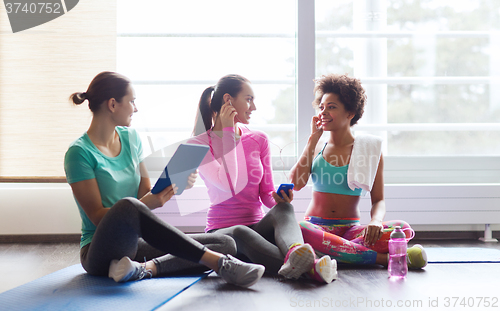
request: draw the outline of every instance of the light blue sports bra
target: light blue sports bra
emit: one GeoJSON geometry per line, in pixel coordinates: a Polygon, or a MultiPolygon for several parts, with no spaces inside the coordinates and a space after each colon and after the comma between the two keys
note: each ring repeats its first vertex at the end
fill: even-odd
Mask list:
{"type": "Polygon", "coordinates": [[[325,145],[315,158],[311,168],[311,177],[313,184],[313,191],[354,196],[361,196],[362,190],[361,188],[356,188],[355,190],[351,190],[348,186],[347,175],[348,165],[338,167],[332,165],[325,160],[323,156],[323,151],[326,146],[326,142],[325,145]]]}

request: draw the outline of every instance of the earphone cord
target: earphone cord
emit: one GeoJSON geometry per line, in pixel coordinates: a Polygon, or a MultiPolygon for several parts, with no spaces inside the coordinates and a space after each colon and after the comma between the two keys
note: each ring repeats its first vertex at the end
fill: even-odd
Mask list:
{"type": "MultiPolygon", "coordinates": [[[[298,140],[300,141],[292,142],[288,143],[281,147],[277,144],[273,142],[269,139],[266,137],[254,132],[251,130],[246,126],[245,127],[246,129],[253,134],[259,136],[263,138],[273,145],[277,147],[279,151],[279,155],[281,163],[281,171],[285,177],[285,179],[289,179],[285,172],[285,163],[283,159],[283,149],[292,144],[297,144],[305,140],[310,136],[306,135],[303,139],[298,140]]],[[[211,139],[210,132],[213,131],[213,125],[212,127],[208,132],[209,139],[210,141],[209,145],[212,155],[214,155],[211,144],[211,139]]],[[[219,116],[217,114],[215,122],[213,123],[215,124],[219,116]]]]}
{"type": "Polygon", "coordinates": [[[281,147],[277,144],[273,142],[269,139],[266,137],[252,131],[246,126],[245,126],[248,130],[250,132],[263,138],[273,145],[277,147],[279,150],[281,165],[282,163],[281,170],[282,172],[285,177],[285,179],[288,179],[288,177],[285,172],[285,163],[283,159],[283,155],[282,153],[284,149],[285,148],[290,145],[293,144],[297,144],[305,140],[309,137],[308,135],[301,139],[295,142],[291,142],[286,144],[282,147],[281,147]]]}

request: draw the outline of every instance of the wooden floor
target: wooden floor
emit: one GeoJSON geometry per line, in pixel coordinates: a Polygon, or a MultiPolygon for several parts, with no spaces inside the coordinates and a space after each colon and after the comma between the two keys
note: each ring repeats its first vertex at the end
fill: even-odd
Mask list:
{"type": "MultiPolygon", "coordinates": [[[[177,296],[159,309],[163,311],[172,310],[277,310],[295,310],[299,309],[316,310],[374,310],[390,308],[397,310],[500,310],[500,263],[488,263],[456,264],[430,264],[422,271],[410,271],[405,280],[393,281],[388,278],[386,269],[381,267],[338,267],[339,278],[330,284],[322,285],[313,281],[292,281],[267,275],[250,289],[242,289],[225,283],[215,274],[205,278],[177,296]]],[[[79,262],[78,254],[79,248],[77,243],[64,243],[48,244],[39,243],[35,244],[0,244],[0,293],[50,273],[79,262]]],[[[485,243],[473,240],[450,240],[432,241],[420,240],[419,243],[426,247],[432,246],[467,247],[488,247],[500,249],[500,243],[485,243]]]]}
{"type": "Polygon", "coordinates": [[[25,244],[0,244],[0,293],[61,269],[75,264],[79,262],[79,243],[47,243],[25,244]]]}

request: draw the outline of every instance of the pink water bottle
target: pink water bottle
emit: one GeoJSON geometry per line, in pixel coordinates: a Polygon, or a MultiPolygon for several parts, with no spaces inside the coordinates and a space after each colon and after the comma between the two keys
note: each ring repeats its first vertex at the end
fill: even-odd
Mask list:
{"type": "Polygon", "coordinates": [[[407,244],[406,237],[404,233],[399,226],[396,226],[390,236],[389,245],[389,257],[388,270],[390,278],[402,278],[406,277],[408,271],[406,258],[407,254],[407,244]]]}

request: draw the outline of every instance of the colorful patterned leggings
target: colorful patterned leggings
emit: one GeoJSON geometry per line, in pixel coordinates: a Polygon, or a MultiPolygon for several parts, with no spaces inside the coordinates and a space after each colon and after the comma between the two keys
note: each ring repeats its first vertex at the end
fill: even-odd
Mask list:
{"type": "Polygon", "coordinates": [[[395,226],[400,226],[404,231],[408,241],[413,237],[414,233],[408,223],[400,220],[383,222],[384,230],[382,237],[373,245],[364,245],[364,230],[367,225],[360,225],[359,218],[323,218],[312,216],[304,218],[307,220],[299,222],[305,242],[310,244],[315,250],[328,255],[340,262],[355,264],[374,264],[378,253],[388,254],[388,243],[391,233],[395,226]]]}

